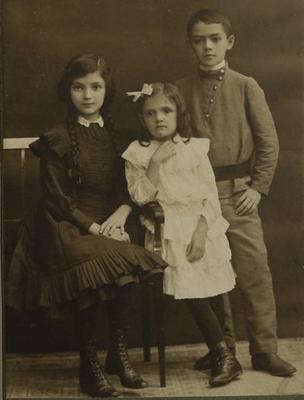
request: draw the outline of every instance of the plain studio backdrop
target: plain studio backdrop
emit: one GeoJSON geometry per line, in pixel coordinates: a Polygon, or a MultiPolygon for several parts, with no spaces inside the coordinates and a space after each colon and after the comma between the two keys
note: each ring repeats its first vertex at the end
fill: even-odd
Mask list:
{"type": "MultiPolygon", "coordinates": [[[[264,89],[277,127],[281,149],[278,167],[269,197],[263,201],[260,208],[264,223],[265,235],[277,304],[279,337],[304,337],[304,269],[295,262],[300,246],[303,235],[303,178],[304,174],[303,111],[303,50],[301,46],[304,6],[303,0],[55,0],[8,0],[3,2],[4,76],[4,137],[37,136],[64,118],[64,107],[56,98],[56,84],[66,63],[72,56],[85,52],[97,52],[104,56],[111,66],[117,88],[114,113],[122,135],[127,142],[138,127],[132,101],[123,94],[127,91],[139,90],[144,82],[152,82],[157,80],[174,82],[178,78],[190,73],[196,68],[195,61],[186,40],[186,22],[194,10],[207,7],[217,8],[228,14],[231,18],[236,38],[234,49],[229,54],[229,67],[255,78],[264,89]]],[[[38,343],[25,323],[23,333],[16,333],[15,326],[7,325],[8,351],[30,351],[47,346],[46,350],[71,348],[70,325],[61,321],[51,326],[52,341],[38,343]]],[[[202,338],[182,303],[169,301],[167,312],[167,340],[169,344],[198,342],[202,338]]],[[[20,215],[17,183],[20,169],[16,153],[12,152],[4,156],[4,180],[5,216],[13,218],[20,215]]],[[[246,339],[246,333],[242,318],[241,297],[237,291],[231,295],[238,339],[246,339]]],[[[16,227],[7,223],[5,227],[6,268],[14,244],[16,227]]],[[[31,160],[31,167],[26,178],[27,192],[26,203],[31,203],[35,197],[32,179],[33,168],[37,168],[37,160],[31,160]]],[[[131,345],[141,344],[138,319],[131,330],[131,345]]],[[[107,338],[104,333],[101,342],[107,338]]],[[[36,333],[39,339],[39,326],[36,333]]]]}

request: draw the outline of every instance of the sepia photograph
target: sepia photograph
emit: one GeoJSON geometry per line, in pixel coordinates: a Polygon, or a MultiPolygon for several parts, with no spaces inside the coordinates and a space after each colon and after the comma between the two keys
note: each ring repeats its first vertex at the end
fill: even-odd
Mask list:
{"type": "Polygon", "coordinates": [[[304,0],[2,0],[1,30],[1,250],[2,368],[0,398],[13,400],[30,399],[48,400],[110,398],[289,400],[304,399],[304,6],[304,0]]]}

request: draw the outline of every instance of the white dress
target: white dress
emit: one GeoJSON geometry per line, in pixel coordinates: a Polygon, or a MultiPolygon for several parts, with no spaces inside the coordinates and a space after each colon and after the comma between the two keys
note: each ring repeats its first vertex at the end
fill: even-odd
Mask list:
{"type": "MultiPolygon", "coordinates": [[[[176,150],[176,155],[165,162],[160,167],[158,184],[156,188],[146,176],[146,171],[153,153],[159,148],[160,142],[152,140],[150,146],[144,147],[137,141],[132,142],[122,156],[126,161],[126,174],[130,196],[134,202],[141,206],[151,201],[158,201],[163,208],[165,218],[162,236],[162,257],[170,265],[165,269],[164,284],[164,293],[173,296],[177,299],[192,298],[203,298],[215,296],[229,291],[235,286],[235,275],[230,262],[231,256],[229,244],[225,233],[228,227],[228,223],[222,216],[214,174],[207,155],[209,148],[209,139],[193,138],[187,143],[179,135],[174,138],[176,150]],[[204,257],[197,261],[190,263],[186,257],[186,249],[190,242],[201,214],[206,218],[208,227],[204,257]]],[[[146,219],[142,221],[147,228],[146,241],[146,247],[152,249],[153,223],[146,219]]]]}

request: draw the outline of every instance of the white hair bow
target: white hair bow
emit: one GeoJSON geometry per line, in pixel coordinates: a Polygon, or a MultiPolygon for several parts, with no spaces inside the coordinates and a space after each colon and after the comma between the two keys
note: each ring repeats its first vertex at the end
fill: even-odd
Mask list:
{"type": "Polygon", "coordinates": [[[141,91],[126,92],[126,95],[129,96],[134,96],[133,101],[134,102],[136,102],[142,95],[146,95],[150,96],[153,92],[153,88],[151,84],[144,83],[142,87],[141,91]]]}

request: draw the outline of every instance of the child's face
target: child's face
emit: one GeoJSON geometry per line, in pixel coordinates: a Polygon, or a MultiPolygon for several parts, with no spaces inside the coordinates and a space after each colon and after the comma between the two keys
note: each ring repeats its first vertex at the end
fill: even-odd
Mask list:
{"type": "Polygon", "coordinates": [[[72,82],[70,90],[71,98],[73,104],[78,111],[80,115],[89,120],[93,121],[99,116],[99,112],[104,102],[105,95],[106,91],[106,85],[104,79],[100,75],[100,74],[97,70],[96,72],[88,74],[83,77],[77,78],[72,82]]]}
{"type": "Polygon", "coordinates": [[[176,131],[177,127],[177,109],[176,104],[172,102],[162,93],[158,93],[146,99],[146,100],[143,106],[142,119],[145,126],[153,138],[160,141],[164,141],[172,138],[176,131]]]}
{"type": "Polygon", "coordinates": [[[222,24],[215,23],[209,24],[200,21],[193,25],[190,41],[191,46],[201,66],[208,68],[212,68],[222,62],[225,58],[227,50],[232,49],[234,42],[234,35],[227,36],[222,24]]]}

